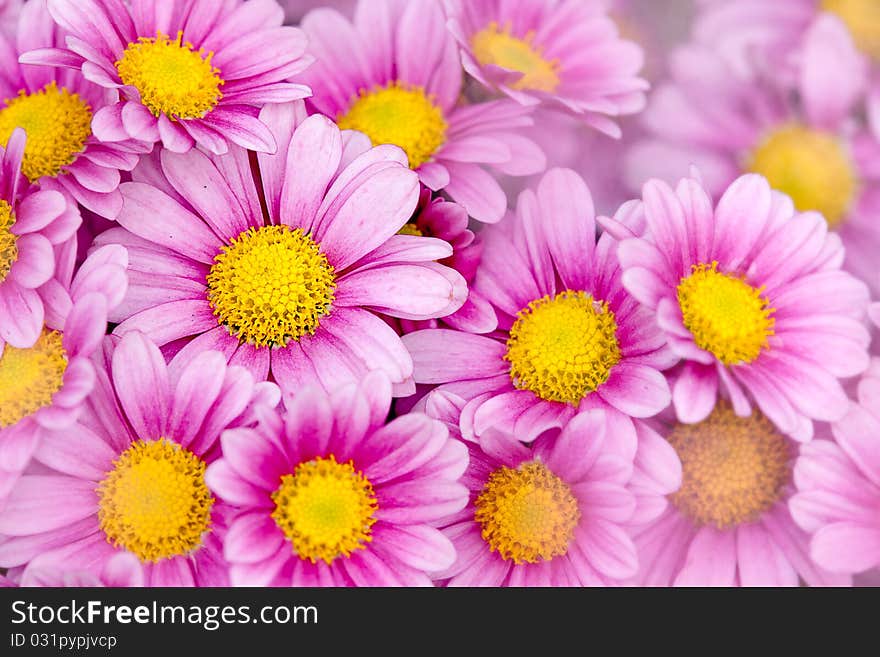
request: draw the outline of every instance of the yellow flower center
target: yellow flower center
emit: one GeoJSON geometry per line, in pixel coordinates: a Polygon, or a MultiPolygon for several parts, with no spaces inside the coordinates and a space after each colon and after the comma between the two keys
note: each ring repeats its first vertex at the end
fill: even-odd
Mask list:
{"type": "Polygon", "coordinates": [[[837,14],[843,20],[853,37],[856,44],[861,50],[875,59],[880,59],[880,3],[875,0],[822,0],[821,5],[823,10],[837,14]]]}
{"type": "Polygon", "coordinates": [[[239,340],[260,347],[285,345],[291,340],[298,341],[302,336],[314,334],[322,317],[328,314],[334,299],[335,281],[334,269],[316,243],[300,229],[292,230],[284,225],[252,228],[235,238],[216,258],[207,278],[209,302],[219,323],[226,326],[239,340]]]}
{"type": "Polygon", "coordinates": [[[415,222],[407,222],[397,233],[401,235],[420,236],[424,236],[424,233],[418,227],[415,222]]]}
{"type": "Polygon", "coordinates": [[[795,125],[788,125],[771,133],[752,153],[747,168],[766,177],[772,187],[789,195],[799,211],[817,211],[822,213],[831,227],[836,227],[845,216],[857,195],[858,181],[854,166],[840,141],[832,134],[795,125]]]}
{"type": "Polygon", "coordinates": [[[775,319],[771,315],[776,311],[769,306],[769,300],[762,294],[764,288],[753,288],[743,278],[717,272],[717,261],[710,265],[702,264],[692,266],[692,273],[681,280],[676,291],[685,326],[692,334],[698,347],[710,352],[726,365],[732,365],[753,362],[769,344],[769,337],[774,334],[775,319]]]}
{"type": "Polygon", "coordinates": [[[693,425],[677,424],[668,438],[681,460],[683,475],[681,489],[669,497],[675,506],[698,525],[712,524],[721,530],[756,520],[779,500],[791,477],[791,451],[785,437],[778,433],[770,421],[756,411],[751,417],[737,417],[727,402],[720,402],[708,419],[693,425]]]}
{"type": "Polygon", "coordinates": [[[3,283],[11,270],[12,266],[18,258],[17,237],[11,230],[15,222],[14,214],[11,206],[4,200],[0,199],[0,283],[3,283]]]}
{"type": "Polygon", "coordinates": [[[182,32],[173,40],[159,32],[156,38],[141,37],[138,42],[129,44],[116,66],[123,83],[137,89],[141,97],[141,102],[157,117],[162,114],[175,119],[191,119],[202,118],[217,105],[222,97],[221,87],[225,82],[220,76],[220,71],[211,64],[213,52],[195,51],[191,43],[182,41],[182,32]]]}
{"type": "Polygon", "coordinates": [[[171,441],[161,438],[154,441],[136,441],[114,461],[114,467],[96,489],[99,499],[99,522],[108,542],[132,552],[144,562],[154,563],[164,559],[188,554],[200,547],[205,533],[209,531],[211,523],[210,515],[214,500],[204,481],[205,462],[193,453],[171,441]]]}
{"type": "Polygon", "coordinates": [[[576,405],[586,396],[608,380],[611,369],[622,359],[616,335],[617,326],[613,313],[605,302],[600,302],[584,292],[567,290],[552,298],[548,295],[532,302],[520,312],[510,331],[505,358],[511,363],[510,376],[516,388],[529,390],[542,399],[576,405]]]}
{"type": "Polygon", "coordinates": [[[553,93],[561,83],[558,73],[559,63],[555,60],[548,60],[544,57],[540,48],[533,44],[534,34],[530,33],[523,38],[514,37],[509,26],[502,29],[494,21],[486,28],[474,35],[471,42],[474,54],[479,63],[483,65],[494,65],[522,73],[522,77],[511,86],[517,90],[529,89],[553,93]]]}
{"type": "Polygon", "coordinates": [[[329,564],[339,556],[348,557],[353,551],[361,549],[372,540],[371,527],[376,521],[377,502],[371,482],[360,471],[356,471],[352,462],[339,463],[333,456],[300,463],[293,474],[283,475],[279,488],[271,495],[276,507],[271,516],[292,545],[295,554],[314,563],[319,559],[329,564]]]}
{"type": "Polygon", "coordinates": [[[67,355],[62,345],[62,337],[59,332],[44,330],[33,347],[18,350],[7,343],[0,358],[0,429],[11,426],[42,408],[50,406],[54,395],[61,389],[67,364],[67,355]]]}
{"type": "Polygon", "coordinates": [[[513,469],[503,466],[493,471],[475,503],[475,518],[482,528],[482,536],[493,552],[498,552],[501,557],[517,564],[538,562],[566,554],[581,516],[577,501],[567,484],[538,461],[531,461],[513,469]]]}
{"type": "Polygon", "coordinates": [[[412,169],[416,169],[429,160],[446,141],[447,124],[441,109],[422,87],[393,82],[384,87],[377,87],[368,92],[362,90],[346,113],[337,117],[337,123],[340,128],[360,131],[369,137],[373,145],[390,144],[397,145],[405,151],[412,169]]]}
{"type": "Polygon", "coordinates": [[[5,100],[5,108],[0,109],[0,145],[5,147],[14,130],[20,127],[26,132],[27,138],[22,167],[22,172],[32,183],[42,177],[53,177],[59,175],[64,167],[72,163],[78,154],[82,152],[91,133],[92,112],[90,107],[79,95],[58,87],[53,81],[42,90],[29,94],[22,90],[17,97],[5,100]]]}

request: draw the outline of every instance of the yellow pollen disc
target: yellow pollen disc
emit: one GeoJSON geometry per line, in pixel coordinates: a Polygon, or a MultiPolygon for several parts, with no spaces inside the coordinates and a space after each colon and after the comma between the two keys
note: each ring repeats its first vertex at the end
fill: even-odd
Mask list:
{"type": "Polygon", "coordinates": [[[418,227],[414,222],[407,222],[398,232],[398,234],[403,235],[420,236],[420,237],[425,235],[418,227]]]}
{"type": "Polygon", "coordinates": [[[693,335],[697,345],[712,354],[726,365],[749,363],[755,360],[769,344],[769,337],[774,334],[775,319],[771,315],[776,311],[769,306],[769,301],[762,293],[765,288],[753,288],[743,278],[717,272],[717,261],[710,265],[702,264],[692,266],[692,273],[681,280],[676,291],[685,326],[693,335]]]}
{"type": "Polygon", "coordinates": [[[531,461],[513,469],[503,466],[492,473],[475,503],[475,519],[482,527],[482,536],[493,552],[498,552],[501,557],[517,564],[538,562],[566,554],[581,516],[577,501],[567,484],[538,461],[531,461]]]}
{"type": "Polygon", "coordinates": [[[43,330],[35,345],[26,349],[19,349],[7,344],[0,358],[0,429],[11,426],[42,408],[50,406],[54,395],[61,389],[67,365],[67,355],[62,345],[62,336],[59,332],[43,330]]]}
{"type": "Polygon", "coordinates": [[[355,470],[352,462],[339,463],[333,456],[300,463],[293,474],[283,475],[279,488],[271,496],[276,505],[272,518],[290,542],[296,555],[315,564],[319,558],[329,564],[339,556],[348,557],[353,551],[361,549],[372,540],[371,527],[376,521],[377,501],[371,482],[359,471],[355,470]]]}
{"type": "Polygon", "coordinates": [[[519,313],[510,331],[505,359],[511,363],[510,376],[516,388],[529,390],[542,399],[576,405],[586,396],[608,380],[612,367],[620,361],[621,354],[616,336],[617,325],[613,313],[605,302],[600,302],[584,292],[567,290],[552,298],[548,295],[532,302],[519,313]]]}
{"type": "Polygon", "coordinates": [[[5,100],[5,106],[0,111],[0,145],[5,147],[14,130],[20,127],[27,133],[27,139],[21,172],[32,182],[44,177],[55,177],[81,153],[91,133],[92,112],[90,107],[79,95],[58,87],[54,81],[40,91],[29,94],[21,91],[17,97],[5,100]]]}
{"type": "Polygon", "coordinates": [[[837,14],[847,26],[857,46],[865,53],[876,59],[880,59],[880,3],[876,0],[822,0],[821,5],[823,10],[837,14]]]}
{"type": "Polygon", "coordinates": [[[780,499],[791,477],[791,451],[785,437],[778,433],[770,421],[756,411],[751,417],[737,417],[728,403],[722,401],[704,422],[691,425],[677,424],[667,439],[675,449],[682,463],[683,478],[681,488],[669,497],[677,508],[698,525],[711,524],[721,530],[756,520],[780,499]]]}
{"type": "Polygon", "coordinates": [[[292,230],[284,225],[252,228],[235,238],[216,258],[207,278],[209,302],[218,321],[243,343],[249,343],[258,347],[283,346],[304,336],[314,334],[322,317],[329,313],[334,299],[335,281],[334,269],[316,243],[300,229],[292,230]]]}
{"type": "Polygon", "coordinates": [[[747,168],[766,177],[772,187],[789,195],[799,211],[817,211],[822,213],[832,228],[838,225],[849,210],[857,195],[858,181],[854,165],[841,142],[832,134],[795,125],[788,125],[771,133],[752,153],[747,168]]]}
{"type": "Polygon", "coordinates": [[[222,97],[221,87],[224,83],[220,76],[220,71],[211,64],[213,52],[195,51],[192,43],[182,42],[182,32],[173,40],[159,32],[156,38],[141,37],[137,43],[130,43],[116,65],[122,82],[137,89],[140,94],[142,103],[157,117],[162,114],[175,119],[191,119],[202,118],[217,105],[222,97]]]}
{"type": "Polygon", "coordinates": [[[406,152],[411,169],[416,169],[429,160],[446,141],[447,124],[441,109],[422,87],[393,82],[384,87],[377,87],[370,91],[362,91],[354,98],[348,112],[337,117],[337,123],[340,128],[360,131],[369,137],[373,145],[390,144],[397,145],[406,152]]]}
{"type": "Polygon", "coordinates": [[[99,500],[99,522],[108,542],[132,552],[144,562],[154,563],[164,559],[188,554],[200,547],[205,533],[209,530],[211,523],[210,515],[214,500],[204,481],[205,461],[174,442],[161,438],[154,441],[137,441],[114,461],[114,466],[97,488],[99,500]]]}
{"type": "Polygon", "coordinates": [[[11,269],[12,266],[18,258],[17,237],[11,230],[15,222],[14,214],[11,206],[4,200],[0,199],[0,283],[4,282],[11,269]]]}
{"type": "Polygon", "coordinates": [[[474,54],[479,63],[483,65],[494,65],[522,73],[522,77],[511,87],[520,90],[535,90],[553,93],[561,83],[558,74],[558,60],[548,60],[544,57],[540,48],[533,44],[534,34],[530,33],[523,38],[513,37],[509,26],[502,30],[497,23],[492,23],[486,28],[474,35],[471,42],[474,54]]]}

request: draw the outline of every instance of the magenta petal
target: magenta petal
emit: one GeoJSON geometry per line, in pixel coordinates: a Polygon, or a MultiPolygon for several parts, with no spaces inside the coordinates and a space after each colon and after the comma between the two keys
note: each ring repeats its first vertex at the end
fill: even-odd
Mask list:
{"type": "Polygon", "coordinates": [[[117,327],[116,335],[125,335],[132,332],[143,333],[159,346],[163,346],[175,340],[199,335],[218,327],[218,323],[207,299],[185,300],[173,301],[155,306],[131,316],[117,327]]]}
{"type": "Polygon", "coordinates": [[[0,284],[0,339],[14,347],[24,349],[33,346],[40,334],[44,319],[44,309],[42,301],[36,291],[29,289],[25,289],[10,280],[0,284]]]}
{"type": "Polygon", "coordinates": [[[502,342],[486,337],[442,329],[429,329],[408,334],[402,338],[405,345],[413,357],[415,380],[420,383],[443,383],[461,380],[486,378],[509,371],[509,366],[503,359],[507,348],[502,342]]]}
{"type": "Polygon", "coordinates": [[[205,264],[212,264],[222,245],[220,240],[201,219],[187,210],[168,195],[150,185],[134,182],[121,184],[120,189],[124,198],[123,209],[118,218],[119,223],[137,236],[166,247],[183,255],[205,264]]]}
{"type": "Polygon", "coordinates": [[[247,513],[238,517],[232,522],[223,539],[224,549],[224,557],[231,562],[242,563],[252,563],[261,561],[270,557],[277,552],[284,542],[284,536],[271,516],[262,511],[247,513]]]}
{"type": "Polygon", "coordinates": [[[759,525],[753,524],[741,525],[736,531],[738,568],[741,586],[760,586],[765,587],[798,586],[798,575],[778,546],[774,543],[765,529],[759,525]]]}
{"type": "Polygon", "coordinates": [[[662,411],[671,401],[671,394],[666,380],[660,372],[647,366],[629,363],[624,361],[613,367],[608,381],[596,391],[604,400],[625,414],[635,417],[650,417],[662,411]]]}
{"type": "Polygon", "coordinates": [[[433,572],[444,570],[454,564],[456,553],[453,544],[439,530],[422,525],[406,526],[393,526],[382,523],[376,526],[374,533],[374,540],[386,552],[391,554],[405,564],[418,570],[433,572]]]}
{"type": "Polygon", "coordinates": [[[686,423],[697,423],[708,417],[716,403],[718,387],[718,378],[715,365],[704,365],[692,362],[686,362],[673,386],[672,397],[679,421],[686,423]]]}
{"type": "Polygon", "coordinates": [[[14,234],[22,235],[39,231],[47,226],[67,211],[67,201],[62,193],[52,190],[45,190],[27,196],[20,204],[16,212],[16,221],[13,227],[14,234]]]}
{"type": "Polygon", "coordinates": [[[171,587],[175,588],[186,587],[192,587],[196,585],[194,576],[193,567],[189,559],[181,556],[170,558],[155,563],[148,571],[149,586],[154,587],[171,587]]]}
{"type": "Polygon", "coordinates": [[[232,564],[230,571],[230,578],[232,586],[266,587],[275,584],[281,570],[292,560],[297,559],[288,546],[284,545],[280,548],[270,558],[251,564],[232,564]]]}
{"type": "Polygon", "coordinates": [[[622,579],[636,575],[638,564],[635,546],[624,530],[619,526],[600,518],[590,518],[585,527],[576,530],[576,539],[581,544],[582,548],[590,557],[591,565],[604,574],[615,579],[622,579]]]}
{"type": "Polygon", "coordinates": [[[587,289],[593,252],[595,248],[595,234],[594,207],[590,192],[582,178],[572,171],[564,169],[553,169],[542,178],[537,191],[537,196],[543,231],[551,254],[562,281],[570,289],[587,289]]]}
{"type": "Polygon", "coordinates": [[[279,486],[280,478],[283,474],[288,474],[286,460],[277,446],[268,440],[262,439],[251,429],[238,428],[225,431],[221,438],[224,457],[238,474],[252,484],[268,491],[273,491],[279,486]]]}
{"type": "Polygon", "coordinates": [[[295,227],[301,227],[307,232],[312,228],[325,193],[340,164],[342,153],[342,143],[340,130],[328,119],[318,114],[305,120],[294,132],[286,156],[286,168],[280,196],[280,208],[283,214],[277,219],[283,223],[295,227]]]}
{"type": "Polygon", "coordinates": [[[450,176],[450,181],[445,190],[454,200],[464,206],[470,216],[484,223],[496,223],[501,220],[507,207],[507,200],[503,191],[496,180],[478,165],[458,163],[445,163],[450,176]]]}
{"type": "Polygon", "coordinates": [[[113,383],[120,402],[136,434],[143,440],[156,440],[165,436],[170,404],[170,386],[166,364],[158,348],[141,333],[132,333],[124,336],[112,355],[113,383]]]}
{"type": "Polygon", "coordinates": [[[78,424],[71,428],[59,431],[46,431],[35,455],[36,460],[64,474],[95,482],[100,481],[112,467],[113,460],[119,455],[109,444],[87,427],[78,424]]]}
{"type": "Polygon", "coordinates": [[[143,568],[138,558],[130,553],[119,553],[108,560],[101,574],[101,578],[106,587],[144,587],[144,577],[143,568]]]}
{"type": "Polygon", "coordinates": [[[210,351],[199,355],[183,370],[174,390],[170,414],[168,421],[168,432],[181,445],[186,446],[194,439],[202,425],[207,414],[221,392],[226,372],[226,360],[220,352],[210,351]]]}
{"type": "Polygon", "coordinates": [[[241,507],[256,508],[274,508],[274,504],[271,499],[268,492],[250,483],[238,475],[230,466],[226,460],[219,460],[209,465],[206,471],[205,480],[210,489],[225,501],[241,507]]]}
{"type": "Polygon", "coordinates": [[[734,531],[720,531],[711,527],[701,528],[691,542],[684,565],[675,581],[676,586],[731,586],[735,584],[737,559],[736,553],[735,536],[734,531]]]}
{"type": "Polygon", "coordinates": [[[821,528],[813,537],[810,547],[810,554],[819,565],[833,572],[861,572],[877,566],[880,562],[880,526],[871,527],[849,522],[836,522],[821,528]]]}
{"type": "Polygon", "coordinates": [[[71,358],[82,354],[89,355],[98,349],[106,333],[107,301],[103,294],[89,293],[78,299],[71,309],[64,327],[64,337],[71,345],[65,348],[71,358]]]}
{"type": "Polygon", "coordinates": [[[62,476],[47,476],[27,475],[20,478],[11,493],[4,508],[0,514],[0,533],[10,536],[26,536],[58,529],[97,513],[98,501],[94,482],[62,476]]]}

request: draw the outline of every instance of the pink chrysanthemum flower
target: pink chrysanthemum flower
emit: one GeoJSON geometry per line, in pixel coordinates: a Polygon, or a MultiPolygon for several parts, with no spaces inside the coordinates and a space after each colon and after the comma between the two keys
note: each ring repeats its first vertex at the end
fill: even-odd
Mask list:
{"type": "Polygon", "coordinates": [[[828,16],[810,28],[794,82],[789,86],[767,76],[747,80],[737,76],[721,55],[708,46],[690,45],[673,54],[673,80],[656,89],[642,118],[651,136],[633,146],[626,160],[627,176],[633,190],[653,176],[672,184],[687,173],[691,163],[697,166],[715,200],[741,173],[754,172],[765,176],[774,188],[789,195],[798,210],[822,212],[830,227],[839,232],[846,248],[846,267],[880,293],[880,268],[876,255],[880,248],[880,226],[875,219],[880,213],[880,146],[859,117],[866,78],[861,59],[844,28],[828,16]]]}
{"type": "Polygon", "coordinates": [[[109,558],[98,572],[86,570],[70,570],[65,565],[54,562],[49,566],[45,567],[41,564],[42,560],[39,556],[31,562],[22,574],[20,587],[51,587],[55,588],[80,587],[114,587],[123,588],[144,587],[145,581],[143,565],[135,555],[125,552],[120,552],[109,558]]]}
{"type": "Polygon", "coordinates": [[[451,247],[440,239],[396,234],[414,213],[419,195],[418,177],[406,167],[404,153],[392,145],[363,150],[361,134],[346,143],[337,126],[321,115],[305,118],[302,104],[266,108],[262,114],[280,143],[279,156],[260,156],[259,171],[268,209],[264,214],[246,151],[238,149],[212,159],[196,150],[182,156],[166,151],[135,171],[136,182],[121,185],[126,202],[118,220],[122,226],[99,235],[96,244],[119,242],[130,250],[130,294],[110,319],[122,322],[117,331],[141,330],[161,346],[183,339],[186,343],[178,358],[189,358],[205,350],[218,349],[232,363],[248,367],[258,381],[271,375],[288,392],[310,383],[323,383],[329,390],[340,382],[355,381],[374,368],[385,371],[401,392],[411,392],[412,359],[393,329],[372,311],[414,321],[445,316],[460,308],[467,295],[466,284],[459,273],[434,261],[451,256],[451,247]]]}
{"type": "Polygon", "coordinates": [[[835,440],[816,440],[802,447],[794,471],[794,480],[797,491],[789,503],[792,515],[798,524],[811,535],[810,554],[817,564],[832,571],[842,573],[858,573],[880,566],[880,360],[875,360],[858,387],[859,404],[853,403],[845,417],[830,427],[835,440]]]}
{"type": "Polygon", "coordinates": [[[410,332],[423,328],[435,328],[441,323],[456,329],[477,333],[489,333],[497,328],[497,320],[491,304],[472,286],[482,253],[482,240],[468,228],[468,212],[459,204],[434,197],[429,189],[423,188],[415,215],[402,229],[399,233],[440,238],[449,243],[453,250],[452,255],[439,261],[460,273],[469,286],[467,299],[459,310],[439,320],[435,319],[423,321],[400,320],[400,326],[403,332],[410,332]]]}
{"type": "Polygon", "coordinates": [[[751,173],[734,181],[715,207],[698,179],[683,179],[674,190],[661,181],[650,181],[644,186],[643,201],[626,204],[606,226],[622,240],[619,250],[625,288],[655,315],[673,352],[685,363],[673,387],[673,401],[680,422],[697,422],[706,418],[715,406],[719,392],[731,401],[736,414],[749,416],[753,402],[783,432],[803,442],[812,438],[813,420],[835,421],[846,412],[848,400],[838,379],[856,375],[868,368],[869,335],[863,323],[869,299],[867,286],[839,268],[844,255],[838,235],[829,232],[825,220],[815,212],[798,213],[787,196],[771,190],[765,178],[751,173]]]}
{"type": "Polygon", "coordinates": [[[226,429],[252,422],[256,407],[277,405],[281,398],[277,387],[269,383],[256,384],[244,368],[228,367],[221,355],[207,352],[183,367],[167,366],[158,348],[140,334],[128,334],[119,343],[98,373],[96,385],[77,424],[65,430],[45,433],[33,459],[43,467],[20,478],[0,516],[0,567],[18,567],[40,557],[40,566],[100,572],[114,555],[126,550],[136,555],[144,565],[146,583],[151,586],[226,586],[228,579],[221,553],[221,533],[229,509],[212,495],[204,481],[205,466],[216,458],[219,435],[226,429]]]}
{"type": "Polygon", "coordinates": [[[187,152],[196,144],[214,153],[226,153],[230,142],[256,151],[275,152],[276,145],[267,127],[258,118],[259,109],[268,103],[281,103],[309,96],[309,88],[287,81],[307,67],[312,59],[305,55],[306,37],[298,28],[282,26],[284,11],[275,1],[258,2],[203,0],[169,0],[127,3],[116,0],[48,0],[49,10],[56,22],[69,33],[66,39],[67,49],[43,49],[26,55],[22,62],[66,66],[81,70],[84,77],[118,96],[118,101],[97,111],[91,128],[101,142],[117,142],[135,139],[161,144],[175,152],[187,152]]]}
{"type": "Polygon", "coordinates": [[[30,185],[21,174],[26,138],[23,130],[15,129],[5,149],[0,146],[0,353],[6,344],[21,349],[32,347],[42,332],[46,313],[44,303],[36,290],[52,278],[56,267],[56,254],[54,248],[73,238],[81,222],[80,210],[67,195],[55,190],[42,190],[30,185]]]}
{"type": "Polygon", "coordinates": [[[24,52],[63,45],[64,36],[47,11],[46,0],[30,0],[23,5],[16,31],[7,41],[0,35],[0,143],[5,146],[16,127],[24,129],[28,137],[21,170],[29,180],[46,188],[60,187],[89,209],[109,218],[115,217],[123,203],[117,189],[120,182],[120,171],[130,171],[138,162],[138,154],[149,151],[152,145],[130,139],[102,144],[92,132],[92,117],[108,104],[106,89],[83,78],[81,72],[62,67],[22,65],[17,58],[24,52]]]}
{"type": "MultiPolygon", "coordinates": [[[[595,409],[576,415],[557,436],[542,436],[529,447],[497,432],[488,431],[479,444],[467,442],[471,462],[462,480],[471,493],[467,507],[444,522],[444,531],[456,547],[457,561],[450,567],[433,575],[451,586],[600,586],[617,584],[634,576],[638,568],[635,547],[626,530],[627,523],[647,523],[662,513],[667,503],[665,497],[681,484],[681,467],[671,446],[642,422],[633,421],[614,411],[595,409]]],[[[428,414],[444,421],[454,435],[459,436],[460,413],[466,401],[438,391],[427,398],[425,406],[428,414]]]]}
{"type": "Polygon", "coordinates": [[[794,523],[787,504],[793,491],[792,470],[797,444],[779,432],[768,419],[756,411],[749,417],[738,416],[726,401],[721,401],[704,421],[694,424],[677,424],[665,430],[666,438],[681,459],[682,485],[669,497],[670,505],[657,519],[634,528],[633,535],[638,551],[639,573],[634,582],[643,586],[796,586],[802,581],[810,585],[848,585],[851,578],[827,572],[813,563],[809,555],[809,536],[794,523]]]}
{"type": "Polygon", "coordinates": [[[503,92],[523,105],[547,103],[572,113],[602,132],[618,137],[622,134],[612,118],[638,112],[644,107],[648,83],[638,77],[644,58],[642,50],[637,44],[621,39],[616,24],[608,17],[606,3],[598,0],[446,0],[449,27],[461,47],[462,62],[466,71],[483,85],[503,92]]]}
{"type": "Polygon", "coordinates": [[[223,458],[208,467],[207,482],[217,495],[240,510],[225,535],[224,552],[233,585],[262,586],[415,586],[432,584],[425,572],[446,569],[456,559],[453,545],[434,525],[443,518],[460,510],[467,502],[467,490],[458,480],[467,466],[467,454],[462,444],[450,437],[444,424],[421,413],[412,413],[386,422],[391,399],[390,383],[382,373],[370,373],[358,384],[344,386],[329,394],[318,387],[309,387],[286,399],[287,417],[267,413],[254,429],[227,430],[221,438],[223,458]]]}
{"type": "Polygon", "coordinates": [[[579,410],[608,406],[635,417],[650,417],[668,405],[671,393],[660,370],[672,364],[661,331],[652,323],[650,314],[623,290],[615,242],[608,234],[597,239],[591,195],[583,181],[572,171],[559,169],[548,172],[535,191],[528,190],[519,195],[516,215],[482,232],[485,246],[474,288],[494,305],[498,318],[498,330],[489,336],[442,329],[430,329],[407,334],[402,340],[413,355],[415,382],[436,385],[468,400],[466,437],[478,436],[494,426],[528,443],[547,429],[561,426],[579,410]]]}
{"type": "Polygon", "coordinates": [[[40,290],[46,309],[45,324],[36,343],[29,348],[21,349],[0,343],[0,506],[27,465],[45,432],[62,430],[74,423],[85,398],[91,393],[96,378],[91,355],[100,347],[106,331],[108,309],[118,304],[125,293],[127,257],[125,250],[115,245],[96,250],[80,267],[75,277],[71,276],[76,245],[69,243],[56,276],[40,290]]]}
{"type": "Polygon", "coordinates": [[[318,9],[308,14],[301,23],[310,40],[309,49],[319,60],[305,75],[315,94],[308,102],[322,113],[337,121],[341,128],[358,130],[366,134],[374,144],[396,144],[406,152],[410,167],[417,171],[423,183],[433,191],[443,190],[479,221],[494,223],[501,219],[507,207],[506,198],[496,179],[483,168],[483,164],[509,175],[527,175],[544,170],[545,158],[534,143],[516,132],[516,128],[532,125],[528,109],[508,100],[465,106],[461,104],[462,72],[456,44],[446,29],[444,13],[436,0],[411,0],[403,3],[390,0],[362,0],[357,6],[353,24],[333,9],[318,9]]]}

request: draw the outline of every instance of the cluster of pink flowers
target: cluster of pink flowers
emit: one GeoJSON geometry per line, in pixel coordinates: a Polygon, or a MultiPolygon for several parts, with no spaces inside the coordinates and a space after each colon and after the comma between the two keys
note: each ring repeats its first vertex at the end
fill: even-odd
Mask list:
{"type": "Polygon", "coordinates": [[[880,567],[880,358],[871,358],[880,291],[880,9],[872,2],[698,0],[683,36],[670,40],[648,2],[601,0],[364,0],[330,3],[253,0],[0,0],[0,586],[847,586],[880,567]]]}

